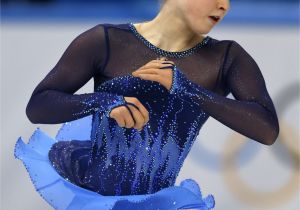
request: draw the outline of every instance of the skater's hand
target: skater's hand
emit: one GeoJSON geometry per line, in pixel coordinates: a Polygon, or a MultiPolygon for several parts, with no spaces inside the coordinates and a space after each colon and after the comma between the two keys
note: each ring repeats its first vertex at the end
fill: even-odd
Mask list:
{"type": "Polygon", "coordinates": [[[168,60],[162,59],[158,60],[152,60],[144,65],[138,69],[132,72],[132,75],[136,77],[140,77],[141,79],[150,80],[158,82],[162,85],[168,90],[170,90],[172,85],[172,79],[173,73],[172,68],[174,64],[175,66],[174,62],[168,60]],[[170,67],[168,68],[165,67],[170,67]],[[165,68],[163,69],[160,68],[165,68]]]}
{"type": "Polygon", "coordinates": [[[125,101],[132,103],[138,107],[138,109],[133,106],[134,105],[128,104],[127,104],[128,108],[127,107],[125,105],[119,106],[113,109],[110,113],[110,117],[116,120],[119,126],[122,127],[130,128],[134,127],[136,129],[141,130],[149,120],[149,113],[147,110],[139,100],[135,97],[124,97],[125,101]],[[131,110],[132,114],[131,116],[131,112],[127,109],[129,108],[131,110]]]}

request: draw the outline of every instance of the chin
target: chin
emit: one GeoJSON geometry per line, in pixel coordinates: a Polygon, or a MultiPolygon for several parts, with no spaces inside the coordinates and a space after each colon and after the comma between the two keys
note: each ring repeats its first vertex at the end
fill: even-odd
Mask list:
{"type": "Polygon", "coordinates": [[[207,34],[211,31],[212,27],[208,27],[210,28],[203,28],[193,29],[194,33],[198,34],[200,36],[204,34],[207,34]]]}
{"type": "Polygon", "coordinates": [[[198,24],[193,24],[191,28],[191,30],[195,33],[199,35],[208,34],[211,30],[214,27],[210,25],[210,26],[205,23],[200,23],[198,24]]]}

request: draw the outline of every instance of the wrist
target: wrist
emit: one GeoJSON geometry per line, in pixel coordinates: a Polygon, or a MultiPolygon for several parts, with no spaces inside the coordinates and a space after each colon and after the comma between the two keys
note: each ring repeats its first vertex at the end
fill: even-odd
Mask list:
{"type": "Polygon", "coordinates": [[[105,114],[106,117],[110,118],[110,112],[115,108],[126,104],[126,102],[124,98],[124,96],[120,95],[116,95],[113,100],[108,106],[104,114],[105,114]]]}
{"type": "Polygon", "coordinates": [[[169,93],[173,95],[179,95],[185,92],[185,88],[186,90],[189,86],[190,81],[186,77],[180,70],[177,66],[174,66],[174,70],[172,76],[172,80],[171,89],[170,87],[169,93]]]}

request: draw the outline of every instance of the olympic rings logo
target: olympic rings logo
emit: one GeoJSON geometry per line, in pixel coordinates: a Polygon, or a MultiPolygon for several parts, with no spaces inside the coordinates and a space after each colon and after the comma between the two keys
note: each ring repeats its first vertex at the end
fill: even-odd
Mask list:
{"type": "Polygon", "coordinates": [[[250,162],[251,158],[261,149],[263,149],[262,145],[250,139],[245,139],[245,136],[236,134],[230,135],[225,145],[223,153],[219,155],[213,153],[198,145],[196,145],[202,142],[198,140],[195,144],[197,152],[192,153],[190,157],[200,165],[204,165],[211,169],[222,172],[225,182],[234,195],[244,202],[259,207],[277,207],[287,201],[298,192],[300,185],[300,169],[299,165],[300,161],[299,140],[299,134],[292,125],[280,118],[291,103],[299,99],[299,82],[295,82],[284,89],[274,101],[278,101],[276,108],[279,120],[280,128],[280,133],[276,143],[271,146],[270,150],[278,157],[280,161],[291,162],[292,159],[292,165],[284,163],[284,166],[291,166],[293,169],[289,179],[285,185],[276,190],[269,192],[263,192],[255,190],[240,177],[238,171],[239,167],[236,166],[236,162],[238,154],[243,154],[243,158],[241,160],[243,166],[250,162]]]}

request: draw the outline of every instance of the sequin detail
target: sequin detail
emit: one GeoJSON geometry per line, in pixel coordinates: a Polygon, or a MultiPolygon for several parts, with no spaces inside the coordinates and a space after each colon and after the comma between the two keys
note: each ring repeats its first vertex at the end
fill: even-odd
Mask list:
{"type": "MultiPolygon", "coordinates": [[[[190,104],[170,93],[164,86],[157,82],[143,79],[128,74],[123,76],[116,77],[100,85],[96,90],[102,93],[116,94],[125,96],[129,95],[138,98],[149,112],[149,121],[140,131],[133,128],[120,127],[114,119],[110,118],[100,110],[93,114],[91,137],[92,150],[90,153],[87,170],[81,184],[87,188],[97,192],[102,195],[128,195],[151,194],[167,187],[174,186],[177,176],[190,149],[194,142],[202,124],[208,117],[206,113],[192,110],[190,104]],[[179,122],[181,125],[179,130],[179,122]]],[[[181,82],[181,77],[174,81],[181,82]]],[[[114,107],[120,105],[115,102],[114,107]]]]}
{"type": "Polygon", "coordinates": [[[126,104],[126,102],[124,98],[124,96],[117,96],[117,99],[112,102],[107,108],[106,112],[105,113],[106,117],[110,117],[110,112],[113,111],[111,110],[115,108],[126,104]]]}
{"type": "Polygon", "coordinates": [[[186,77],[180,69],[176,66],[174,68],[173,74],[172,85],[170,90],[170,94],[175,95],[182,100],[186,101],[188,103],[196,105],[197,107],[201,107],[205,101],[214,101],[213,92],[210,91],[199,85],[194,83],[186,77]]]}
{"type": "Polygon", "coordinates": [[[96,113],[98,111],[104,112],[104,113],[108,118],[113,108],[127,104],[123,96],[122,95],[118,95],[106,92],[96,92],[94,93],[88,97],[84,98],[82,101],[78,101],[78,98],[77,101],[84,107],[79,111],[81,112],[77,112],[73,113],[73,116],[78,116],[79,119],[80,117],[81,116],[85,116],[96,113]]]}
{"type": "MultiPolygon", "coordinates": [[[[72,135],[78,134],[77,129],[81,130],[89,124],[91,118],[87,117],[72,122],[64,124],[57,135],[55,140],[48,136],[40,129],[36,129],[34,133],[30,138],[27,145],[20,137],[16,143],[14,154],[16,158],[20,159],[24,165],[36,190],[45,201],[55,209],[60,210],[82,209],[87,210],[101,209],[102,210],[138,210],[142,209],[149,210],[166,209],[171,210],[175,210],[183,208],[196,208],[200,210],[207,210],[213,208],[215,204],[213,195],[203,196],[199,185],[193,179],[185,179],[177,186],[166,188],[154,194],[119,196],[103,196],[99,194],[82,188],[71,183],[70,179],[61,177],[54,169],[64,168],[70,159],[65,159],[60,156],[61,160],[60,164],[51,166],[47,155],[47,151],[53,152],[59,154],[58,148],[65,150],[69,153],[69,158],[76,161],[76,165],[81,163],[82,159],[76,159],[74,154],[88,148],[90,142],[82,140],[66,141],[62,139],[70,139],[72,135]]],[[[84,129],[82,138],[85,138],[88,133],[84,129]]]]}
{"type": "MultiPolygon", "coordinates": [[[[219,75],[220,88],[225,90],[224,96],[231,91],[238,101],[227,99],[195,83],[202,80],[189,81],[176,66],[170,92],[158,82],[144,80],[130,75],[131,70],[157,56],[156,50],[149,50],[128,32],[128,25],[101,24],[91,30],[86,31],[73,41],[61,60],[36,90],[27,112],[33,122],[44,123],[57,123],[75,119],[83,116],[92,115],[88,122],[83,119],[65,123],[56,138],[59,142],[50,139],[40,131],[26,145],[20,138],[15,147],[15,157],[23,161],[36,189],[50,205],[57,209],[92,209],[115,210],[120,209],[141,210],[139,209],[152,210],[162,209],[175,210],[187,207],[206,210],[214,206],[213,196],[202,199],[195,182],[188,182],[179,187],[173,185],[177,175],[195,140],[204,122],[211,116],[233,129],[241,133],[268,143],[272,143],[276,133],[276,115],[274,107],[266,89],[262,75],[256,63],[243,48],[236,43],[228,40],[217,46],[212,45],[200,51],[189,59],[184,59],[178,63],[183,68],[187,67],[186,73],[192,76],[211,78],[216,75],[215,69],[222,69],[219,75]],[[140,132],[135,129],[119,127],[113,118],[107,117],[107,111],[112,109],[111,105],[119,106],[118,96],[137,97],[149,112],[150,120],[140,132]],[[95,76],[94,93],[70,95],[70,90],[75,90],[82,86],[86,79],[95,76]],[[201,67],[204,71],[198,71],[199,58],[206,58],[201,67]],[[60,91],[50,90],[50,86],[60,91]],[[102,79],[102,73],[108,76],[102,79]]],[[[207,84],[213,87],[215,81],[211,80],[207,84]]],[[[210,43],[220,43],[216,40],[210,43]]]]}
{"type": "Polygon", "coordinates": [[[179,89],[179,83],[178,85],[179,80],[178,82],[179,78],[179,74],[178,76],[179,73],[176,66],[174,66],[172,76],[172,82],[170,90],[169,89],[170,94],[176,94],[178,89],[179,89]]]}
{"type": "Polygon", "coordinates": [[[154,51],[158,54],[162,56],[178,58],[181,58],[189,56],[193,54],[197,50],[207,44],[211,38],[208,36],[204,37],[204,39],[193,47],[189,49],[183,51],[175,52],[167,51],[157,47],[157,46],[154,45],[146,39],[139,33],[131,21],[129,24],[128,22],[129,27],[134,34],[136,36],[148,47],[154,51]]]}

